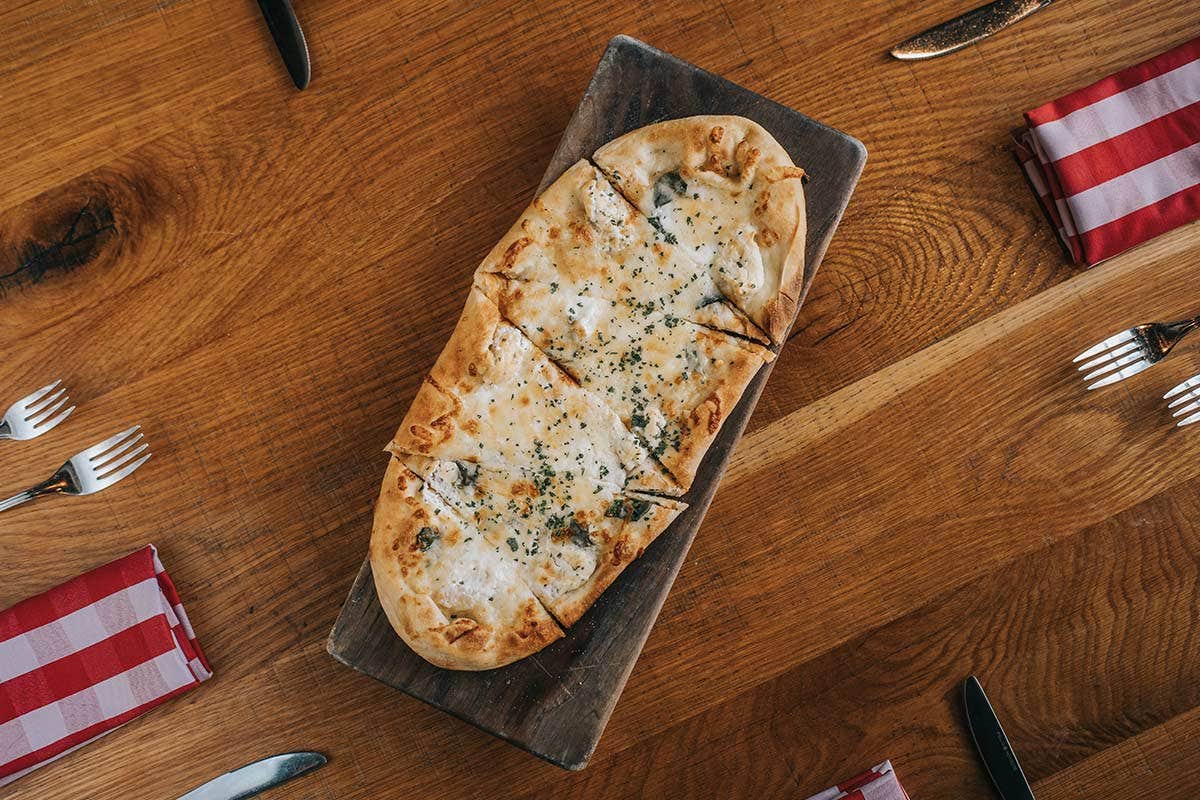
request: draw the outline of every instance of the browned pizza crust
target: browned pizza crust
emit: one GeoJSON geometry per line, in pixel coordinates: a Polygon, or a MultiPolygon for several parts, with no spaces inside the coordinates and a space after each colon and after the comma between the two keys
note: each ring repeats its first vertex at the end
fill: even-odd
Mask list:
{"type": "Polygon", "coordinates": [[[414,651],[436,666],[461,670],[481,670],[499,667],[536,652],[564,634],[508,562],[498,558],[478,533],[474,532],[425,488],[421,479],[392,457],[387,470],[375,512],[370,552],[373,575],[381,605],[394,629],[414,651]]]}
{"type": "Polygon", "coordinates": [[[679,205],[690,224],[670,228],[683,245],[692,243],[690,235],[703,238],[726,237],[736,227],[744,227],[753,240],[766,272],[766,284],[739,296],[735,286],[727,295],[777,342],[781,342],[795,314],[803,286],[806,222],[801,170],[769,133],[756,123],[741,117],[708,115],[671,120],[637,129],[601,147],[594,155],[594,162],[626,197],[646,215],[663,217],[665,224],[671,225],[653,194],[663,176],[673,173],[693,189],[682,192],[679,205]],[[696,187],[706,187],[727,200],[719,206],[690,197],[696,187]],[[711,227],[691,225],[715,218],[711,227]]]}

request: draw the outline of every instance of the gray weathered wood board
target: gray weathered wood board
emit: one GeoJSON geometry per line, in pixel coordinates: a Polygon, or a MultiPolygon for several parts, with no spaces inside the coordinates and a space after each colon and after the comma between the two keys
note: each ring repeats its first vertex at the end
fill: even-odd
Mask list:
{"type": "MultiPolygon", "coordinates": [[[[328,650],[337,660],[566,769],[581,769],[590,758],[719,484],[731,452],[752,413],[772,368],[767,364],[753,380],[708,453],[686,498],[689,507],[636,562],[630,565],[565,638],[529,658],[497,670],[474,673],[443,670],[430,665],[407,648],[390,627],[377,600],[369,564],[364,562],[328,639],[328,650]],[[602,666],[579,670],[581,664],[602,666]]],[[[866,162],[866,150],[859,141],[726,80],[630,38],[621,35],[610,42],[541,182],[539,193],[573,163],[626,131],[662,120],[698,114],[736,114],[755,120],[772,133],[810,177],[806,188],[808,233],[804,287],[807,291],[866,162]]]]}

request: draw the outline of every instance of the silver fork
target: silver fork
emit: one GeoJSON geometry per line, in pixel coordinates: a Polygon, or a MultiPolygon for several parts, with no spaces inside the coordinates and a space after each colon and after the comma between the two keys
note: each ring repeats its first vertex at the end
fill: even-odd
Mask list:
{"type": "Polygon", "coordinates": [[[1200,327],[1200,317],[1169,323],[1152,323],[1139,325],[1110,337],[1085,351],[1074,359],[1074,363],[1084,362],[1077,369],[1085,373],[1084,382],[1096,381],[1088,386],[1089,391],[1118,382],[1137,374],[1164,359],[1179,342],[1192,331],[1200,327]]]}
{"type": "Polygon", "coordinates": [[[1172,416],[1176,418],[1184,416],[1177,424],[1179,428],[1200,421],[1200,374],[1180,384],[1167,393],[1163,399],[1176,398],[1169,404],[1168,408],[1178,408],[1172,416]]]}
{"type": "Polygon", "coordinates": [[[100,491],[127,477],[151,457],[150,452],[140,458],[135,458],[149,447],[144,443],[131,450],[143,437],[138,426],[134,426],[73,456],[65,463],[47,480],[27,490],[0,502],[0,511],[6,510],[43,495],[54,494],[86,495],[100,491]]]}
{"type": "Polygon", "coordinates": [[[58,388],[62,380],[58,380],[15,402],[0,419],[0,439],[28,440],[46,433],[67,418],[75,409],[73,405],[54,416],[57,411],[69,401],[65,388],[58,388]]]}

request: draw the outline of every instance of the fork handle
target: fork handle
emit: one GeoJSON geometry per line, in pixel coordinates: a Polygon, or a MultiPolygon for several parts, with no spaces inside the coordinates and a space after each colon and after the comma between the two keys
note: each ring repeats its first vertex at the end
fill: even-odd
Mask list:
{"type": "Polygon", "coordinates": [[[0,501],[0,511],[4,511],[29,501],[38,496],[38,493],[31,489],[24,491],[4,500],[0,501]]]}
{"type": "Polygon", "coordinates": [[[4,500],[0,500],[0,512],[7,510],[27,502],[42,495],[61,492],[65,486],[56,476],[4,500]]]}

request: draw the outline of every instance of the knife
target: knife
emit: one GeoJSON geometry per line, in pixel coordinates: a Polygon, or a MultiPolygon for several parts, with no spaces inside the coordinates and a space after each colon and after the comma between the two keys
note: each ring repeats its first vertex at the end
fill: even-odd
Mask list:
{"type": "Polygon", "coordinates": [[[246,765],[215,778],[182,796],[177,800],[243,800],[324,765],[328,760],[322,753],[308,751],[301,751],[272,756],[246,765]]]}
{"type": "Polygon", "coordinates": [[[1034,795],[997,717],[978,679],[972,675],[963,683],[963,698],[968,726],[977,750],[994,785],[1002,800],[1034,800],[1034,795]]]}
{"type": "Polygon", "coordinates": [[[257,0],[268,27],[291,78],[299,91],[306,88],[311,78],[311,68],[306,41],[298,20],[292,7],[290,0],[257,0]]]}
{"type": "Polygon", "coordinates": [[[904,60],[923,60],[943,55],[959,50],[977,42],[1017,22],[1051,4],[1055,0],[997,0],[933,27],[906,40],[890,51],[894,57],[904,60]]]}

